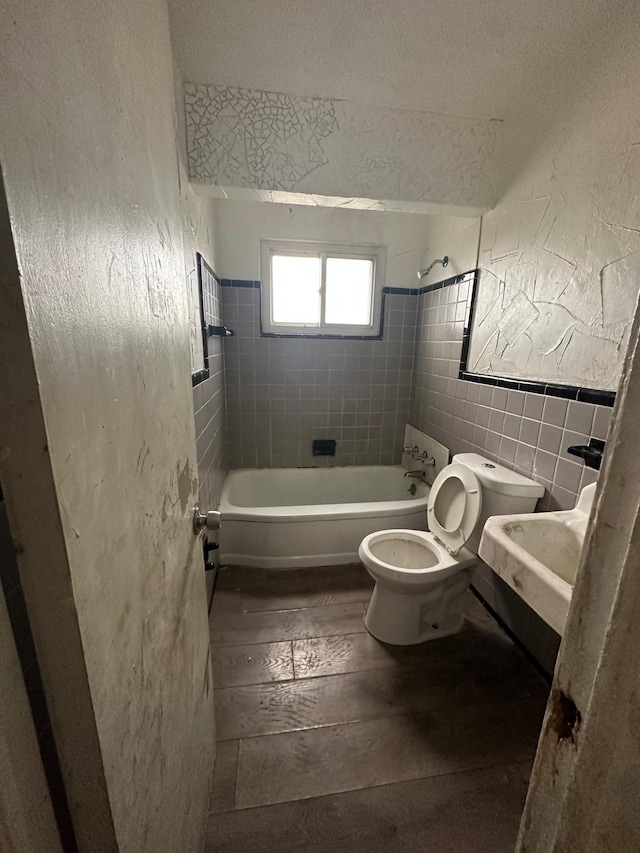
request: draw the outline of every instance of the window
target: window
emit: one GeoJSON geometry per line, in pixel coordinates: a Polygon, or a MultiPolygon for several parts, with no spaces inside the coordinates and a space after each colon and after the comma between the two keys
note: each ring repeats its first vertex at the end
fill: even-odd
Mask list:
{"type": "Polygon", "coordinates": [[[384,249],[380,247],[356,247],[311,243],[263,241],[261,254],[262,268],[262,330],[268,333],[306,335],[379,336],[382,287],[384,271],[384,249]]]}

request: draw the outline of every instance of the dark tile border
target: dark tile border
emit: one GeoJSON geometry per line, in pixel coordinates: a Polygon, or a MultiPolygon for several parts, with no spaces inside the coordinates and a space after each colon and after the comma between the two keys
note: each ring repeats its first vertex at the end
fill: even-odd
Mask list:
{"type": "Polygon", "coordinates": [[[255,289],[259,289],[261,285],[261,281],[245,280],[223,279],[217,279],[222,287],[251,288],[255,289]]]}
{"type": "Polygon", "coordinates": [[[451,285],[465,281],[472,281],[475,275],[475,269],[431,284],[413,288],[383,287],[383,294],[412,295],[418,296],[444,288],[451,285]]]}
{"type": "Polygon", "coordinates": [[[221,279],[221,287],[251,288],[259,291],[260,304],[259,309],[260,333],[260,337],[279,339],[348,340],[382,340],[383,332],[385,304],[385,295],[388,288],[383,288],[382,295],[380,333],[377,335],[354,336],[323,334],[282,334],[263,331],[262,324],[262,298],[261,281],[249,280],[221,279]]]}
{"type": "Polygon", "coordinates": [[[209,265],[201,254],[197,251],[196,256],[196,263],[198,283],[201,332],[203,347],[203,356],[204,368],[191,374],[192,388],[206,380],[210,376],[209,365],[208,334],[204,306],[203,283],[203,272],[207,273],[220,285],[221,281],[209,265]]]}
{"type": "Polygon", "coordinates": [[[467,280],[472,280],[476,271],[471,271],[426,286],[414,288],[382,287],[382,294],[380,324],[380,333],[376,335],[343,335],[321,334],[292,334],[265,332],[262,328],[262,314],[261,305],[262,299],[261,282],[254,280],[220,279],[221,287],[251,288],[260,290],[260,337],[271,338],[329,340],[382,340],[384,332],[385,308],[385,296],[390,295],[410,295],[417,296],[440,289],[447,286],[467,280]]]}
{"type": "MultiPolygon", "coordinates": [[[[557,397],[611,407],[615,404],[616,392],[563,384],[539,382],[475,373],[467,369],[472,326],[480,271],[476,269],[421,287],[412,288],[384,287],[382,293],[380,335],[352,336],[321,334],[280,334],[262,331],[262,314],[260,305],[260,337],[277,338],[345,340],[382,340],[384,332],[385,302],[385,295],[413,295],[418,296],[466,281],[472,282],[468,300],[464,328],[460,366],[458,376],[461,380],[532,393],[557,397]]],[[[254,280],[220,279],[216,278],[223,287],[253,288],[259,290],[261,299],[261,282],[254,280]]]]}
{"type": "Polygon", "coordinates": [[[532,393],[541,394],[546,396],[557,397],[611,407],[615,404],[616,392],[555,383],[536,382],[529,380],[522,380],[485,374],[473,373],[467,369],[470,344],[480,271],[476,269],[473,273],[473,283],[469,296],[464,326],[461,358],[458,378],[461,380],[532,393]]]}

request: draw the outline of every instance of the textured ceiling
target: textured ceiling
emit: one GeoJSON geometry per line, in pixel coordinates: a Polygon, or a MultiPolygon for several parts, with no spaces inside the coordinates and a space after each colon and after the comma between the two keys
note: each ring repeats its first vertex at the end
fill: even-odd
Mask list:
{"type": "Polygon", "coordinates": [[[476,117],[507,118],[528,100],[538,106],[540,92],[551,96],[590,63],[618,14],[638,7],[624,0],[401,0],[242,0],[170,0],[174,48],[185,78],[194,82],[240,86],[476,117]]]}
{"type": "Polygon", "coordinates": [[[602,66],[634,32],[640,38],[640,0],[347,0],[169,0],[173,48],[184,80],[196,83],[241,87],[423,111],[470,118],[502,120],[501,149],[496,155],[496,200],[501,195],[572,102],[588,92],[596,82],[602,66]]]}

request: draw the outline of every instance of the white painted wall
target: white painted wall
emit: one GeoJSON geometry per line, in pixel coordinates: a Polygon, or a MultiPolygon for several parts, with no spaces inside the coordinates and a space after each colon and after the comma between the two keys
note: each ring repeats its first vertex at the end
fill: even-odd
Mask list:
{"type": "Polygon", "coordinates": [[[431,284],[453,276],[467,272],[477,268],[481,220],[456,217],[442,217],[429,216],[428,221],[428,244],[421,257],[421,268],[426,268],[436,259],[449,256],[449,265],[445,268],[438,263],[429,274],[420,280],[419,286],[431,284]]]}
{"type": "Polygon", "coordinates": [[[22,544],[19,559],[80,849],[96,851],[198,851],[203,843],[213,759],[213,715],[207,611],[201,549],[190,528],[190,510],[198,495],[181,210],[175,145],[174,86],[165,0],[99,2],[95,0],[8,0],[0,33],[0,95],[4,107],[0,133],[0,152],[20,273],[10,278],[3,260],[0,350],[3,392],[0,402],[0,461],[14,537],[22,544]],[[83,648],[62,642],[78,628],[83,648]],[[30,338],[17,338],[26,316],[30,338]]]}
{"type": "Polygon", "coordinates": [[[640,211],[637,188],[640,184],[640,130],[636,109],[640,71],[636,38],[627,37],[612,55],[608,68],[571,108],[498,205],[483,221],[480,261],[481,285],[469,361],[472,371],[615,390],[618,383],[640,284],[640,211]]]}
{"type": "Polygon", "coordinates": [[[387,246],[385,286],[414,288],[420,286],[416,274],[418,269],[429,263],[442,244],[451,247],[452,264],[445,271],[440,265],[422,285],[455,274],[456,266],[462,271],[475,268],[479,221],[422,215],[351,210],[310,206],[276,204],[219,199],[215,204],[216,218],[217,254],[221,277],[254,280],[260,280],[260,240],[265,239],[312,240],[360,245],[365,244],[387,246]]]}

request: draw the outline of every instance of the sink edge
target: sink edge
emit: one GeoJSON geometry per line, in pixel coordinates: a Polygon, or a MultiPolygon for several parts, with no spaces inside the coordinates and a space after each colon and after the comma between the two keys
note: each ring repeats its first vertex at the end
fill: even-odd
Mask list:
{"type": "MultiPolygon", "coordinates": [[[[511,588],[548,624],[559,634],[563,633],[573,590],[572,586],[554,573],[501,530],[503,525],[513,521],[514,516],[494,516],[488,520],[483,531],[478,553],[481,559],[511,588]],[[521,555],[520,561],[514,551],[521,555]]],[[[525,520],[529,518],[539,519],[540,515],[535,513],[517,517],[525,520]]]]}

